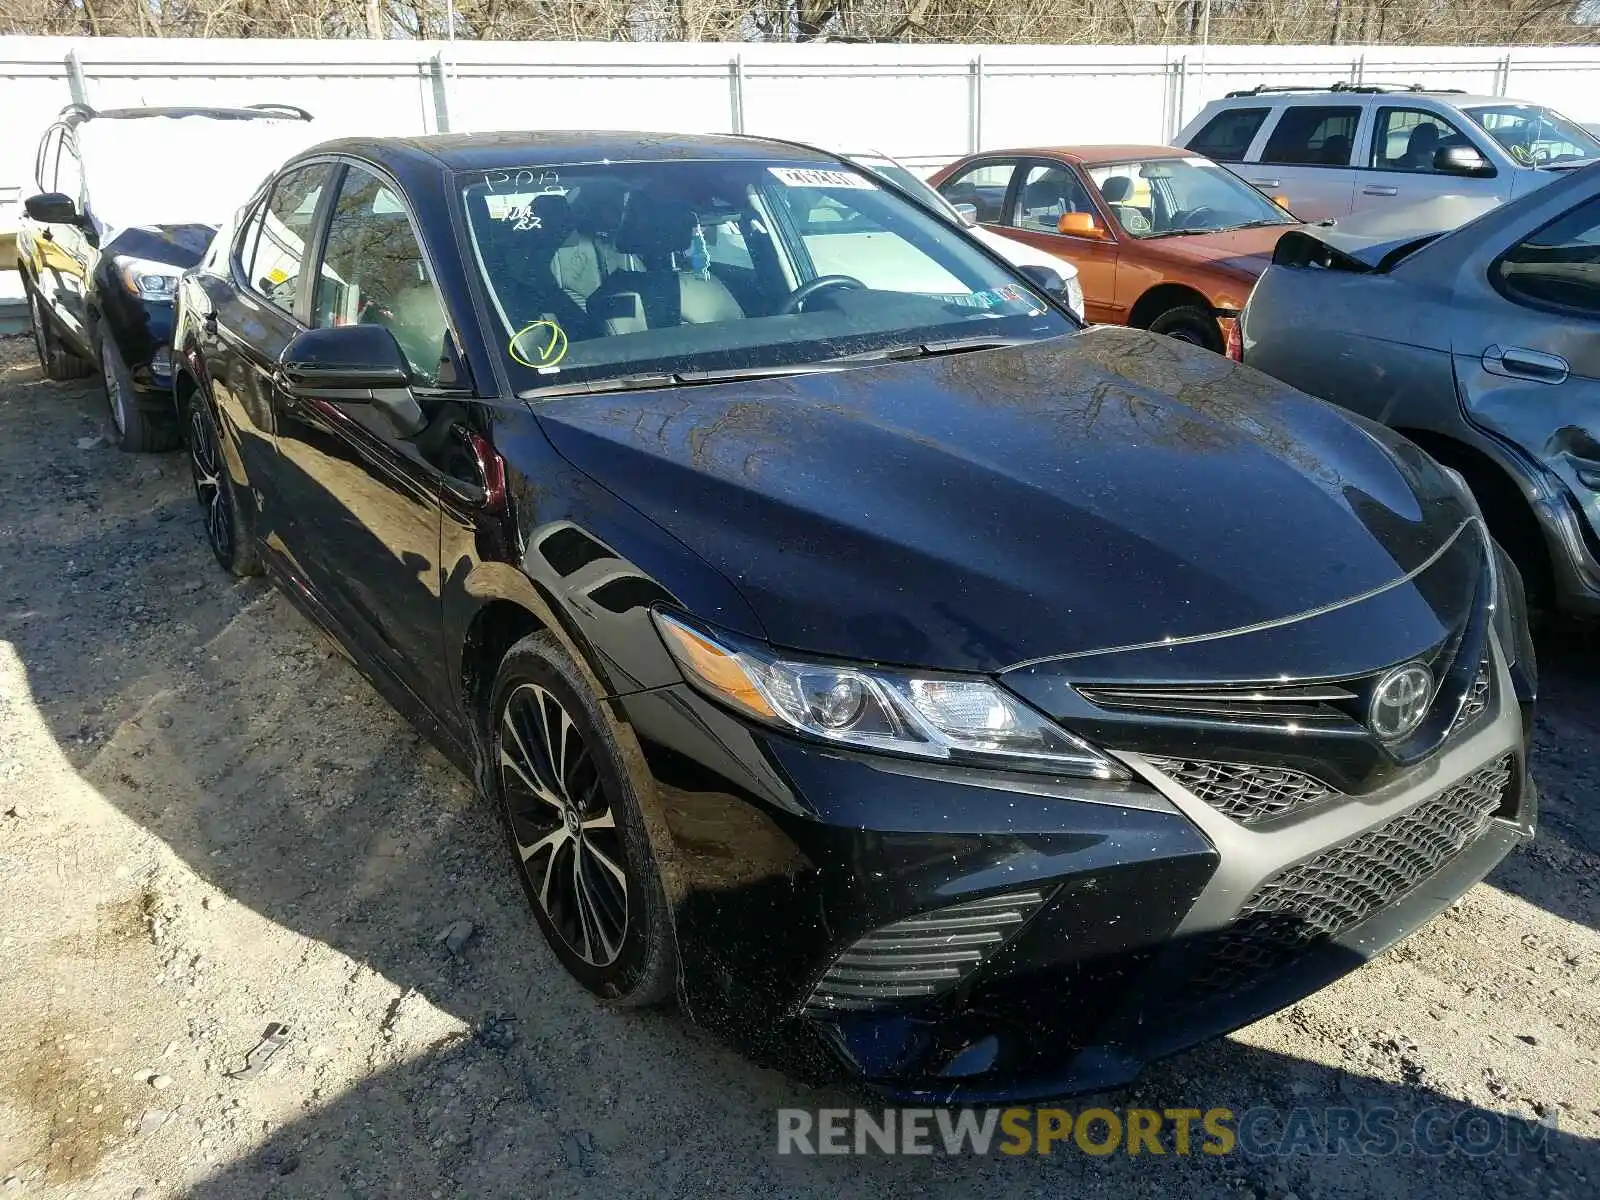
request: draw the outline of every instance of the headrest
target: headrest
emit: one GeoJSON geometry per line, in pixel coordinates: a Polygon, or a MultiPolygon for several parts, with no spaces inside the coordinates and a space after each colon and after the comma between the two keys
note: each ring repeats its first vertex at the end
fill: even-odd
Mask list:
{"type": "Polygon", "coordinates": [[[1133,191],[1132,179],[1126,176],[1110,176],[1099,186],[1103,197],[1108,203],[1122,203],[1126,201],[1133,191]]]}
{"type": "Polygon", "coordinates": [[[623,253],[635,254],[647,259],[661,259],[671,254],[686,251],[690,244],[696,219],[694,211],[686,204],[673,201],[652,201],[636,196],[631,200],[616,237],[616,248],[623,253]]]}
{"type": "Polygon", "coordinates": [[[535,196],[532,202],[532,214],[539,219],[541,232],[558,240],[564,239],[573,229],[573,220],[570,207],[565,196],[555,193],[546,193],[535,196]]]}

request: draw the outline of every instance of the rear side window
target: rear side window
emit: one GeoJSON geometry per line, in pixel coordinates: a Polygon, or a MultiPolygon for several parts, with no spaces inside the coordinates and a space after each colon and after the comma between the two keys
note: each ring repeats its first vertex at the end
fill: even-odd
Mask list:
{"type": "Polygon", "coordinates": [[[251,247],[248,240],[241,242],[241,248],[249,247],[250,258],[240,263],[252,288],[286,313],[293,314],[299,273],[306,249],[306,243],[323,189],[327,185],[333,169],[330,164],[317,163],[289,172],[276,182],[261,213],[259,233],[251,247]]]}
{"type": "Polygon", "coordinates": [[[1231,162],[1242,161],[1270,110],[1266,107],[1229,109],[1218,113],[1186,144],[1188,148],[1216,161],[1231,162]]]}
{"type": "Polygon", "coordinates": [[[1261,156],[1261,162],[1285,165],[1348,165],[1361,113],[1361,106],[1328,106],[1296,105],[1285,109],[1261,156]]]}
{"type": "Polygon", "coordinates": [[[1586,201],[1512,248],[1496,262],[1491,271],[1501,289],[1512,299],[1541,306],[1554,307],[1600,319],[1600,197],[1586,201]]]}

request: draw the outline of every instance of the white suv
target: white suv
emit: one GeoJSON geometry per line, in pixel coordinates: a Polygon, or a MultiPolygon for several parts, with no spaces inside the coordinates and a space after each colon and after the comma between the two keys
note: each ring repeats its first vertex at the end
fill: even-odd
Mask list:
{"type": "Polygon", "coordinates": [[[1210,103],[1181,132],[1176,143],[1224,164],[1264,191],[1283,197],[1298,216],[1318,220],[1406,205],[1445,195],[1507,200],[1550,182],[1561,171],[1600,161],[1600,140],[1579,125],[1545,107],[1503,98],[1421,88],[1337,83],[1327,89],[1256,87],[1210,103]]]}

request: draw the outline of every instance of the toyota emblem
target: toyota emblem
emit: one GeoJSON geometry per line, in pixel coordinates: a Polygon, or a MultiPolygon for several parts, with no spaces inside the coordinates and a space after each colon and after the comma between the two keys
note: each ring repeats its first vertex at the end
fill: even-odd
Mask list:
{"type": "Polygon", "coordinates": [[[1415,731],[1427,714],[1433,697],[1434,681],[1430,669],[1419,663],[1411,663],[1393,669],[1382,677],[1373,692],[1368,722],[1375,735],[1386,741],[1401,739],[1415,731]]]}

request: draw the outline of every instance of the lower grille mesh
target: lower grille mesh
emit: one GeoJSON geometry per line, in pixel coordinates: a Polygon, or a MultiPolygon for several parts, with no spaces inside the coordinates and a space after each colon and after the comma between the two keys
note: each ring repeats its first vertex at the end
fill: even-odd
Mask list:
{"type": "Polygon", "coordinates": [[[987,897],[923,913],[873,930],[843,951],[815,986],[807,1007],[826,1009],[868,1009],[889,1002],[934,996],[958,984],[1010,938],[1045,900],[1043,892],[1027,891],[987,897]]]}
{"type": "Polygon", "coordinates": [[[1482,836],[1512,784],[1513,760],[1508,754],[1413,809],[1270,877],[1247,899],[1234,923],[1215,937],[1204,967],[1187,990],[1187,1000],[1235,991],[1302,954],[1317,943],[1335,937],[1402,898],[1482,836]]]}
{"type": "Polygon", "coordinates": [[[1312,777],[1288,769],[1251,765],[1152,757],[1147,760],[1155,768],[1220,812],[1247,825],[1273,818],[1318,802],[1334,794],[1332,789],[1312,777]]]}

